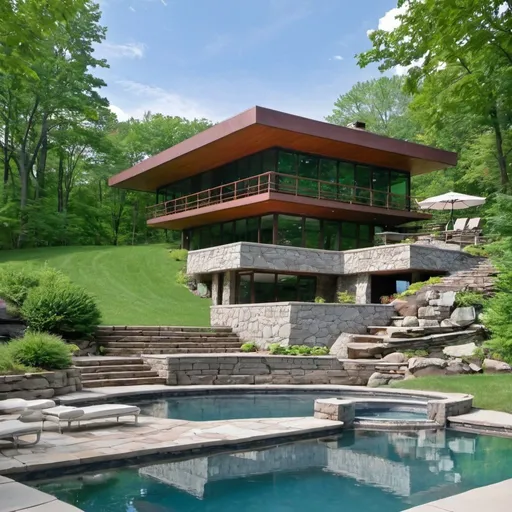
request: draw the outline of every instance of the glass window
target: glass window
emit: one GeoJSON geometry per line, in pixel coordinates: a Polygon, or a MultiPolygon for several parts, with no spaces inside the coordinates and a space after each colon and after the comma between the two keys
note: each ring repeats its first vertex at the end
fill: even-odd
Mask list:
{"type": "Polygon", "coordinates": [[[389,178],[389,171],[382,169],[374,169],[372,178],[373,200],[372,206],[387,207],[388,198],[389,178]]]}
{"type": "Polygon", "coordinates": [[[228,244],[233,242],[234,240],[234,235],[233,222],[227,222],[222,225],[222,243],[224,244],[228,244]]]}
{"type": "Polygon", "coordinates": [[[355,181],[356,189],[355,193],[356,195],[356,199],[358,203],[368,204],[370,201],[371,175],[372,173],[371,167],[360,165],[356,165],[355,181]]]}
{"type": "Polygon", "coordinates": [[[277,275],[276,294],[277,301],[297,301],[297,286],[298,276],[294,275],[277,275]]]}
{"type": "Polygon", "coordinates": [[[233,241],[235,242],[242,241],[246,241],[246,234],[247,236],[246,229],[246,219],[243,219],[235,221],[234,232],[233,241]]]}
{"type": "Polygon", "coordinates": [[[260,243],[271,244],[273,243],[273,233],[274,215],[268,215],[261,218],[260,239],[260,243]]]}
{"type": "Polygon", "coordinates": [[[338,189],[338,199],[344,201],[348,202],[353,200],[355,195],[354,182],[354,166],[352,163],[344,162],[339,162],[338,179],[339,186],[338,189]]]}
{"type": "Polygon", "coordinates": [[[200,230],[196,228],[190,230],[190,250],[197,250],[201,248],[200,241],[200,230]]]}
{"type": "Polygon", "coordinates": [[[408,174],[395,171],[391,171],[390,174],[390,200],[389,200],[391,208],[402,209],[409,208],[408,199],[408,184],[409,178],[408,174]]]}
{"type": "Polygon", "coordinates": [[[265,150],[263,153],[263,167],[262,171],[263,173],[270,172],[275,172],[276,170],[276,150],[271,149],[269,150],[265,150]]]}
{"type": "Polygon", "coordinates": [[[323,222],[323,248],[329,250],[339,250],[339,223],[335,221],[325,220],[323,222]]]}
{"type": "Polygon", "coordinates": [[[317,157],[303,155],[299,155],[298,176],[304,179],[299,179],[299,194],[317,197],[319,193],[318,186],[318,164],[319,162],[317,157]]]}
{"type": "MultiPolygon", "coordinates": [[[[278,173],[295,176],[297,173],[297,154],[279,151],[278,160],[278,173]]],[[[277,185],[280,192],[296,193],[297,184],[296,179],[290,176],[279,176],[277,185]]]]}
{"type": "Polygon", "coordinates": [[[242,304],[246,304],[251,303],[251,283],[252,273],[247,274],[238,274],[238,278],[237,303],[242,304]]]}
{"type": "Polygon", "coordinates": [[[314,301],[316,294],[316,278],[308,276],[299,276],[297,300],[303,302],[307,302],[314,301]]]}
{"type": "Polygon", "coordinates": [[[357,243],[357,224],[348,222],[342,222],[342,229],[341,250],[347,250],[356,249],[358,244],[357,243]]]}
{"type": "Polygon", "coordinates": [[[212,246],[211,233],[210,226],[205,226],[200,229],[200,247],[203,248],[207,248],[212,246]]]}
{"type": "Polygon", "coordinates": [[[321,197],[327,199],[337,199],[337,161],[328,159],[320,159],[319,170],[319,179],[323,182],[328,182],[326,183],[321,183],[320,187],[321,193],[321,197]]]}
{"type": "Polygon", "coordinates": [[[319,248],[320,244],[320,220],[318,219],[306,218],[305,221],[305,244],[304,244],[306,248],[319,248]]]}
{"type": "Polygon", "coordinates": [[[247,218],[247,236],[246,240],[252,242],[258,242],[258,230],[259,218],[257,217],[247,218]]]}
{"type": "Polygon", "coordinates": [[[254,303],[265,302],[273,302],[276,300],[275,293],[275,279],[276,275],[267,273],[253,273],[254,297],[254,303]]]}
{"type": "Polygon", "coordinates": [[[372,230],[371,226],[363,224],[359,226],[359,237],[358,246],[359,248],[370,247],[373,245],[372,242],[372,230]]]}
{"type": "Polygon", "coordinates": [[[302,247],[302,217],[279,215],[278,218],[278,239],[277,244],[298,247],[302,247]]]}
{"type": "Polygon", "coordinates": [[[222,228],[221,224],[214,224],[210,226],[209,226],[211,234],[211,246],[215,246],[222,245],[222,228]]]}

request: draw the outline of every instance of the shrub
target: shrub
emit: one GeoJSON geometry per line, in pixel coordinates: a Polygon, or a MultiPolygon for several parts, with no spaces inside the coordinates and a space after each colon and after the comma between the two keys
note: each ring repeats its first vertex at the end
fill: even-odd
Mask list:
{"type": "Polygon", "coordinates": [[[95,330],[100,321],[101,315],[94,298],[81,287],[67,283],[57,282],[56,284],[47,286],[40,286],[31,290],[21,310],[22,315],[31,330],[38,331],[46,331],[52,333],[75,337],[92,334],[95,330]]]}
{"type": "Polygon", "coordinates": [[[442,278],[437,276],[435,277],[430,277],[427,281],[412,283],[407,290],[401,293],[395,295],[395,298],[399,299],[408,296],[413,295],[420,291],[420,290],[426,286],[428,286],[442,283],[442,278]]]}
{"type": "Polygon", "coordinates": [[[19,363],[14,360],[10,349],[8,344],[0,344],[0,375],[17,374],[22,374],[27,372],[31,372],[35,371],[35,369],[19,363]]]}
{"type": "Polygon", "coordinates": [[[325,347],[313,347],[311,350],[311,355],[317,356],[328,355],[329,353],[329,348],[325,347]]]}
{"type": "Polygon", "coordinates": [[[485,298],[483,293],[476,291],[461,291],[456,293],[455,300],[455,306],[460,307],[477,306],[482,306],[485,302],[485,298]]]}
{"type": "Polygon", "coordinates": [[[186,261],[188,256],[188,251],[185,249],[174,249],[169,252],[169,256],[174,260],[179,262],[186,261]]]}
{"type": "Polygon", "coordinates": [[[380,299],[380,303],[383,304],[389,304],[394,301],[397,297],[397,294],[392,294],[394,295],[385,296],[381,296],[380,299]]]}
{"type": "Polygon", "coordinates": [[[489,253],[486,247],[482,245],[469,245],[464,248],[463,251],[469,254],[474,256],[485,257],[489,257],[489,253]]]}
{"type": "Polygon", "coordinates": [[[255,352],[257,351],[257,347],[255,343],[253,342],[246,342],[248,343],[244,343],[241,347],[241,351],[244,352],[255,352]]]}
{"type": "Polygon", "coordinates": [[[8,351],[12,356],[13,361],[19,364],[46,370],[53,370],[64,369],[70,367],[72,363],[71,355],[76,347],[67,345],[60,337],[45,333],[39,332],[27,332],[23,338],[13,341],[8,344],[8,351]]]}
{"type": "Polygon", "coordinates": [[[17,308],[21,307],[25,301],[30,290],[39,285],[39,276],[34,270],[12,265],[2,265],[0,268],[0,297],[5,300],[7,304],[11,305],[17,308]]]}
{"type": "Polygon", "coordinates": [[[187,273],[185,268],[183,268],[176,273],[175,278],[175,282],[180,285],[185,286],[187,286],[189,281],[189,277],[187,273]]]}
{"type": "Polygon", "coordinates": [[[271,354],[276,355],[301,356],[313,355],[317,356],[329,354],[329,349],[326,347],[311,347],[304,345],[296,345],[288,347],[281,346],[279,343],[274,343],[269,346],[269,350],[271,354]]]}
{"type": "Polygon", "coordinates": [[[342,291],[337,293],[337,302],[343,304],[355,304],[356,300],[355,295],[350,293],[346,291],[342,291]]]}
{"type": "Polygon", "coordinates": [[[274,343],[269,345],[269,350],[270,354],[275,355],[282,355],[286,354],[287,350],[287,347],[282,346],[278,343],[274,343]]]}
{"type": "Polygon", "coordinates": [[[418,357],[428,357],[429,353],[428,351],[419,349],[420,350],[405,351],[403,352],[404,354],[407,358],[418,357]]]}
{"type": "Polygon", "coordinates": [[[324,297],[319,296],[315,297],[314,302],[317,303],[324,303],[327,301],[323,298],[324,297]]]}

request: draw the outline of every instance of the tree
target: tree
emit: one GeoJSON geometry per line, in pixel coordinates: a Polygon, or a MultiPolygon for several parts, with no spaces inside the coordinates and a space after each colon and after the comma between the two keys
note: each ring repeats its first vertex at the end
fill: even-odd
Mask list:
{"type": "Polygon", "coordinates": [[[512,148],[508,146],[505,134],[511,129],[512,117],[512,5],[510,1],[496,0],[460,0],[456,2],[445,0],[399,0],[398,5],[400,12],[398,25],[393,31],[376,30],[369,35],[374,48],[357,56],[359,63],[363,67],[373,62],[379,62],[381,71],[389,70],[399,66],[407,70],[406,85],[409,91],[423,98],[430,127],[442,126],[446,114],[456,113],[475,118],[482,130],[492,134],[494,141],[494,154],[499,168],[501,189],[505,191],[509,188],[509,166],[508,157],[512,148]]]}
{"type": "Polygon", "coordinates": [[[412,99],[412,95],[403,91],[404,81],[398,75],[391,78],[385,76],[378,79],[356,83],[349,92],[341,96],[336,100],[332,114],[325,118],[331,123],[345,126],[354,121],[361,121],[365,122],[369,131],[392,137],[409,140],[414,136],[416,128],[407,113],[408,106],[412,99]]]}

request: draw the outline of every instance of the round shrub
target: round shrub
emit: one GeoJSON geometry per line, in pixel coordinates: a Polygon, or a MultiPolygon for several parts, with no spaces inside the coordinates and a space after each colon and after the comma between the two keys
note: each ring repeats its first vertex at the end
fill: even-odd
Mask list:
{"type": "Polygon", "coordinates": [[[12,352],[8,344],[0,344],[0,375],[21,374],[34,371],[35,369],[25,365],[19,363],[14,360],[12,352]]]}
{"type": "Polygon", "coordinates": [[[240,349],[242,353],[243,352],[255,352],[257,351],[257,347],[255,343],[253,342],[247,342],[242,345],[240,349]]]}
{"type": "Polygon", "coordinates": [[[74,347],[66,344],[60,337],[45,333],[37,332],[27,332],[23,338],[13,341],[8,344],[8,350],[16,363],[45,370],[53,370],[64,369],[70,367],[72,363],[71,357],[74,347]]]}
{"type": "Polygon", "coordinates": [[[187,262],[188,252],[186,249],[174,249],[169,252],[169,256],[174,260],[180,262],[184,261],[187,262]]]}
{"type": "Polygon", "coordinates": [[[2,265],[0,268],[0,297],[10,305],[18,308],[22,306],[30,290],[39,284],[39,278],[38,273],[33,270],[13,265],[2,265]]]}
{"type": "Polygon", "coordinates": [[[78,337],[92,334],[100,322],[101,315],[94,298],[81,287],[63,282],[58,282],[54,285],[40,286],[31,290],[21,310],[22,315],[31,330],[38,331],[45,331],[70,337],[78,337]]]}

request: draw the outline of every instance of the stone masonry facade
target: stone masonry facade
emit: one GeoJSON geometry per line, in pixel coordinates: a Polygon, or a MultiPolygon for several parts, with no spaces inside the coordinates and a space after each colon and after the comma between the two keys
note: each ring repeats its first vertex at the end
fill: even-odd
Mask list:
{"type": "Polygon", "coordinates": [[[300,385],[315,384],[366,385],[369,375],[373,370],[351,361],[340,361],[334,356],[314,356],[302,357],[249,354],[219,355],[215,354],[207,355],[189,355],[177,354],[175,355],[142,355],[143,360],[159,373],[159,376],[165,378],[167,385],[206,385],[251,384],[292,384],[300,385]]]}
{"type": "Polygon", "coordinates": [[[33,373],[29,373],[18,375],[12,375],[0,376],[0,400],[11,398],[35,399],[50,398],[57,396],[82,390],[81,374],[79,368],[71,368],[64,370],[57,370],[49,372],[33,373]]]}
{"type": "Polygon", "coordinates": [[[261,348],[265,348],[272,343],[279,343],[286,345],[331,346],[341,333],[365,334],[368,326],[377,325],[387,325],[394,314],[394,307],[387,305],[360,305],[328,304],[289,302],[245,305],[215,306],[211,307],[211,325],[230,327],[244,341],[253,341],[261,348]]]}

